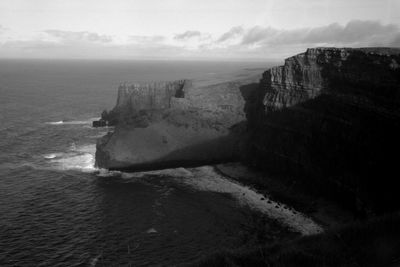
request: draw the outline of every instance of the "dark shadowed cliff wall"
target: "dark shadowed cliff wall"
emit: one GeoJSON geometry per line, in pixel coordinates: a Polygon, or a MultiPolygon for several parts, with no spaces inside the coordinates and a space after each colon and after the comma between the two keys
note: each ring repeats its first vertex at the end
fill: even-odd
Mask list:
{"type": "Polygon", "coordinates": [[[399,207],[400,193],[397,185],[398,175],[400,138],[400,58],[398,49],[374,48],[356,49],[316,48],[287,59],[284,66],[271,68],[264,73],[258,89],[247,100],[246,109],[250,134],[244,159],[262,168],[291,176],[295,182],[301,182],[325,195],[329,195],[344,203],[354,205],[354,209],[370,208],[376,211],[390,210],[399,207]]]}

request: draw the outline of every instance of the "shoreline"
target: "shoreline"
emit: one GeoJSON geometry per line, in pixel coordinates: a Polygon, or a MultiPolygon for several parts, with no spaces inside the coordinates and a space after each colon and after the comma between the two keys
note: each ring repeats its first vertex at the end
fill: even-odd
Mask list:
{"type": "Polygon", "coordinates": [[[229,176],[224,176],[218,173],[215,166],[204,166],[193,169],[202,174],[188,177],[183,181],[199,190],[212,191],[222,193],[229,193],[239,201],[243,205],[245,205],[256,211],[260,212],[270,218],[278,221],[283,225],[289,227],[292,231],[297,232],[305,236],[318,234],[324,231],[322,227],[315,222],[308,216],[284,203],[272,200],[269,196],[260,193],[254,188],[236,180],[229,179],[229,176]]]}
{"type": "MultiPolygon", "coordinates": [[[[146,175],[154,175],[169,176],[179,184],[183,184],[195,190],[220,193],[226,193],[235,198],[240,206],[249,208],[253,211],[261,214],[272,220],[276,220],[284,227],[288,227],[291,232],[298,233],[304,236],[313,235],[324,232],[324,229],[307,214],[296,209],[284,202],[271,199],[269,195],[261,193],[255,188],[245,182],[230,177],[218,171],[217,165],[203,165],[203,166],[192,168],[187,168],[183,167],[149,171],[133,172],[123,172],[120,174],[122,179],[136,178],[140,178],[146,175]]],[[[240,163],[234,163],[238,166],[244,166],[240,163]]]]}
{"type": "Polygon", "coordinates": [[[252,169],[239,162],[232,162],[230,163],[214,165],[215,170],[221,175],[252,188],[259,193],[275,202],[282,203],[297,211],[302,213],[309,217],[315,222],[320,225],[326,230],[336,228],[354,221],[354,217],[351,212],[343,209],[333,202],[311,195],[298,188],[293,184],[286,184],[280,177],[276,177],[264,172],[252,169]]]}

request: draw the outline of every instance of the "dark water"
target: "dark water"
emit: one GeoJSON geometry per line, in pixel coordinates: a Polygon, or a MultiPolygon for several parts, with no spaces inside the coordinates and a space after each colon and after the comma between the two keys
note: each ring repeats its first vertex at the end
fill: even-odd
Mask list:
{"type": "Polygon", "coordinates": [[[91,119],[97,117],[104,108],[111,108],[116,100],[116,88],[121,81],[169,80],[187,78],[219,76],[245,68],[264,67],[255,63],[157,62],[67,61],[0,61],[0,266],[70,266],[169,265],[187,262],[222,248],[234,247],[241,244],[241,225],[247,224],[249,212],[231,197],[225,194],[193,190],[166,175],[149,174],[137,179],[126,179],[118,175],[104,175],[93,168],[94,145],[97,137],[106,133],[107,129],[94,129],[90,127],[91,119]]]}

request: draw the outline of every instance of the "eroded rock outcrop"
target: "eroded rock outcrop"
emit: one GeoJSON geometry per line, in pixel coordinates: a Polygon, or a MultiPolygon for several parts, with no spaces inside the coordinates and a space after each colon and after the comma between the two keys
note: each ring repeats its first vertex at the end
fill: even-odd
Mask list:
{"type": "Polygon", "coordinates": [[[399,49],[375,48],[356,49],[344,48],[315,48],[285,60],[285,65],[269,69],[263,74],[258,91],[251,98],[247,108],[249,124],[251,129],[245,160],[269,170],[273,170],[280,174],[285,173],[291,175],[295,181],[306,183],[310,187],[345,202],[360,206],[367,205],[377,210],[388,210],[398,205],[400,199],[396,185],[397,179],[393,174],[397,171],[398,161],[396,155],[400,147],[400,60],[399,49]]]}
{"type": "Polygon", "coordinates": [[[245,101],[240,88],[247,83],[257,85],[260,75],[246,79],[200,87],[192,86],[191,81],[185,80],[180,81],[145,84],[124,84],[119,87],[117,104],[113,110],[102,113],[102,118],[115,127],[115,131],[98,140],[96,154],[96,163],[98,167],[111,169],[126,170],[155,169],[160,168],[207,164],[207,163],[227,161],[237,158],[239,136],[235,131],[234,126],[245,119],[244,107],[245,101]]]}

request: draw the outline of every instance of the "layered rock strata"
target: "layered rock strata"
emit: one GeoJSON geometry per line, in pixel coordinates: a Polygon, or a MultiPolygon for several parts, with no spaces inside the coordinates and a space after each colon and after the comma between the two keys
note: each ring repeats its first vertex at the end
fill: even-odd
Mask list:
{"type": "Polygon", "coordinates": [[[376,210],[388,210],[398,205],[399,195],[395,186],[397,180],[393,173],[397,172],[397,154],[400,147],[400,58],[398,49],[376,48],[355,49],[345,48],[316,48],[287,59],[283,66],[272,68],[264,72],[259,88],[249,100],[247,112],[251,131],[245,159],[258,166],[281,174],[285,173],[291,175],[295,181],[306,183],[310,187],[328,194],[346,203],[353,203],[357,210],[366,205],[376,210]]]}

